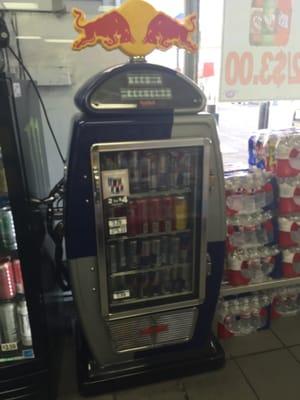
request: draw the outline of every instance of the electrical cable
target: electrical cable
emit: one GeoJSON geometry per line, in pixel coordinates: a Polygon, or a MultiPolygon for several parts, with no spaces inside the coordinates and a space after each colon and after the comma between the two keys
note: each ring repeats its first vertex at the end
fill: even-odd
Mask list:
{"type": "Polygon", "coordinates": [[[30,73],[27,68],[22,61],[11,47],[12,46],[8,46],[8,48],[12,54],[20,64],[24,70],[26,74],[30,80],[37,95],[39,99],[45,118],[49,129],[51,134],[57,150],[63,164],[66,162],[64,158],[58,143],[54,132],[49,119],[45,105],[42,98],[39,90],[30,73]]]}
{"type": "MultiPolygon", "coordinates": [[[[22,55],[20,46],[20,42],[17,38],[17,37],[19,33],[18,26],[17,17],[16,13],[13,13],[11,16],[11,24],[14,34],[16,38],[16,45],[19,57],[22,61],[24,63],[22,55]]],[[[20,63],[19,65],[19,78],[21,79],[25,79],[25,76],[23,68],[22,70],[20,63]]]]}

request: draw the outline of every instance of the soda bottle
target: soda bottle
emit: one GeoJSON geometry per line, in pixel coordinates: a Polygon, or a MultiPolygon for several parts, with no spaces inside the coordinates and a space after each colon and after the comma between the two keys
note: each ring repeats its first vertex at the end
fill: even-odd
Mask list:
{"type": "Polygon", "coordinates": [[[284,46],[288,44],[290,34],[292,17],[292,0],[278,0],[277,10],[276,15],[276,25],[275,46],[284,46]]]}
{"type": "Polygon", "coordinates": [[[252,5],[250,21],[250,38],[249,36],[250,45],[258,46],[262,44],[262,36],[263,14],[263,0],[252,0],[252,5]]]}
{"type": "Polygon", "coordinates": [[[275,44],[276,21],[277,4],[277,0],[266,0],[264,1],[263,10],[263,14],[262,37],[262,44],[265,46],[271,46],[275,44]]]}

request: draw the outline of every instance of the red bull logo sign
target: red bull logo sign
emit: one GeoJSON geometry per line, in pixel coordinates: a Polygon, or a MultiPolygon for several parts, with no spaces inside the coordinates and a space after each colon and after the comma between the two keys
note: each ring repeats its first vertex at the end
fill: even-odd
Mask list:
{"type": "Polygon", "coordinates": [[[144,56],[150,53],[155,49],[166,50],[173,46],[185,49],[190,52],[196,52],[199,47],[193,42],[192,35],[197,28],[196,15],[187,16],[183,21],[179,21],[162,12],[158,12],[155,8],[143,0],[128,0],[119,7],[97,17],[93,19],[87,19],[83,11],[76,8],[71,11],[74,17],[74,26],[79,35],[74,42],[72,48],[77,51],[92,46],[99,44],[107,50],[119,49],[124,53],[130,56],[144,56]]]}

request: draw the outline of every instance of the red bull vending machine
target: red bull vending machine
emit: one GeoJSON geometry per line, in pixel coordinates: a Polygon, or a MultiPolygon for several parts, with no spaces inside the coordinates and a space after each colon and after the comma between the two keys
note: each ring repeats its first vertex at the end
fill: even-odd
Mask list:
{"type": "Polygon", "coordinates": [[[78,362],[81,392],[90,394],[112,389],[133,382],[172,376],[220,367],[224,361],[223,351],[212,335],[212,322],[219,293],[224,261],[225,219],[223,168],[215,120],[211,115],[202,112],[206,102],[204,95],[194,83],[183,75],[164,67],[140,62],[132,62],[106,70],[91,79],[77,92],[75,101],[81,112],[74,120],[68,159],[65,206],[66,244],[74,297],[77,306],[79,321],[77,332],[78,362]]]}

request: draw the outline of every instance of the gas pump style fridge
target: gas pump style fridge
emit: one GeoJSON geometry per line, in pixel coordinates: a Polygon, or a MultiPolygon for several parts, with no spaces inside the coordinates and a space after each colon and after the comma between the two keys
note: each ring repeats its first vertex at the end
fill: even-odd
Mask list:
{"type": "Polygon", "coordinates": [[[163,67],[144,63],[131,63],[108,70],[91,79],[76,95],[76,104],[83,112],[74,119],[67,172],[65,213],[67,254],[69,261],[74,296],[80,320],[78,351],[81,392],[93,393],[136,379],[159,377],[220,366],[224,360],[224,353],[211,336],[211,324],[218,296],[223,267],[225,230],[222,162],[214,119],[210,115],[198,113],[205,107],[205,97],[195,84],[182,75],[163,67]]]}

